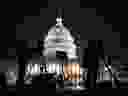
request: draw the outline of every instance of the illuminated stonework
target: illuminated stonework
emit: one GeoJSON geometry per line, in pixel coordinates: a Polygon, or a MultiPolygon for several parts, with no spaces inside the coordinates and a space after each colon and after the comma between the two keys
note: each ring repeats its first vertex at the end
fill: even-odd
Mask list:
{"type": "Polygon", "coordinates": [[[80,78],[80,65],[78,64],[65,64],[64,67],[64,80],[79,80],[80,78]]]}

